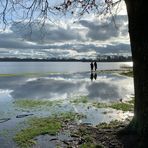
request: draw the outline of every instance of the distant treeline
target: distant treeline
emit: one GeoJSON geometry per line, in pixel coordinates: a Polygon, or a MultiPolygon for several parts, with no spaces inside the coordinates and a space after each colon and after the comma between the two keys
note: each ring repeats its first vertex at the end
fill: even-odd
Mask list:
{"type": "MultiPolygon", "coordinates": [[[[59,59],[55,58],[47,59],[38,59],[26,58],[20,59],[22,58],[0,58],[0,62],[56,62],[60,61],[67,62],[88,62],[93,61],[95,60],[93,59],[84,59],[86,58],[80,59],[75,59],[71,58],[67,59],[59,59]]],[[[112,58],[109,56],[105,57],[107,58],[98,58],[94,61],[100,62],[128,62],[132,61],[132,58],[130,57],[125,57],[119,56],[121,57],[112,58]]]]}

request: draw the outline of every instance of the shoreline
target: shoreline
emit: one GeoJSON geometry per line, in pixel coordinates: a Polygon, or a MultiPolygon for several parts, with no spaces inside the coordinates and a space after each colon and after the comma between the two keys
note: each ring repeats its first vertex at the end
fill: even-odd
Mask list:
{"type": "Polygon", "coordinates": [[[73,59],[26,59],[12,58],[0,58],[0,62],[89,62],[93,61],[100,62],[132,62],[132,60],[115,60],[117,59],[111,60],[94,60],[90,59],[86,60],[80,59],[81,60],[73,59]]]}

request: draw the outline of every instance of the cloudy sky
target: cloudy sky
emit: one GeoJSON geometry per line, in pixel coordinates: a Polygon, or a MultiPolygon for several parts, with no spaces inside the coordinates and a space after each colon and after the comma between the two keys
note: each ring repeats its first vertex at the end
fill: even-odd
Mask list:
{"type": "Polygon", "coordinates": [[[103,19],[93,14],[86,15],[80,19],[75,20],[72,18],[68,17],[65,19],[59,19],[52,22],[47,20],[42,30],[39,22],[35,22],[29,25],[24,22],[18,23],[12,23],[7,27],[5,31],[0,31],[0,57],[8,57],[31,58],[73,58],[77,59],[86,58],[94,58],[100,55],[131,55],[130,49],[128,31],[127,27],[128,25],[126,12],[123,5],[122,11],[118,13],[115,17],[113,22],[113,17],[109,16],[103,19]]]}

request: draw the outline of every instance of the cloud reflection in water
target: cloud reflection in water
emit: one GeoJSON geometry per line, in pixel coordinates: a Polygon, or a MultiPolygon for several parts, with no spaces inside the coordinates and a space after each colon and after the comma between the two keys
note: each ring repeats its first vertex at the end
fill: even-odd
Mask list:
{"type": "Polygon", "coordinates": [[[19,85],[17,88],[16,86],[14,90],[11,94],[14,99],[19,99],[23,98],[28,99],[26,98],[33,99],[64,99],[69,98],[80,95],[84,95],[84,96],[88,95],[88,98],[98,100],[105,100],[103,101],[110,100],[118,100],[121,98],[126,98],[127,95],[129,95],[133,94],[133,79],[131,78],[121,76],[112,74],[98,74],[97,78],[96,80],[92,82],[89,77],[90,77],[90,73],[84,72],[86,73],[79,73],[62,75],[49,75],[48,77],[32,78],[32,81],[30,81],[26,80],[23,85],[19,85]]]}

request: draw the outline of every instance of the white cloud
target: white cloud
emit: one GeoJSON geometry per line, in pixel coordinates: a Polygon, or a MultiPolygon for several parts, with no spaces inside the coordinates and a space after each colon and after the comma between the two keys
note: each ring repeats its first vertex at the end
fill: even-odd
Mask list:
{"type": "Polygon", "coordinates": [[[0,32],[0,57],[18,57],[23,58],[27,57],[31,58],[50,58],[54,57],[63,58],[88,58],[92,57],[93,58],[101,54],[117,54],[115,53],[124,54],[130,54],[130,50],[128,33],[127,26],[127,16],[122,14],[123,15],[117,15],[114,17],[115,21],[113,23],[111,16],[106,19],[102,20],[99,18],[94,17],[94,15],[87,16],[86,18],[73,23],[68,19],[68,22],[60,21],[59,26],[48,21],[42,29],[39,23],[35,22],[27,26],[25,22],[13,24],[4,32],[0,32]]]}

